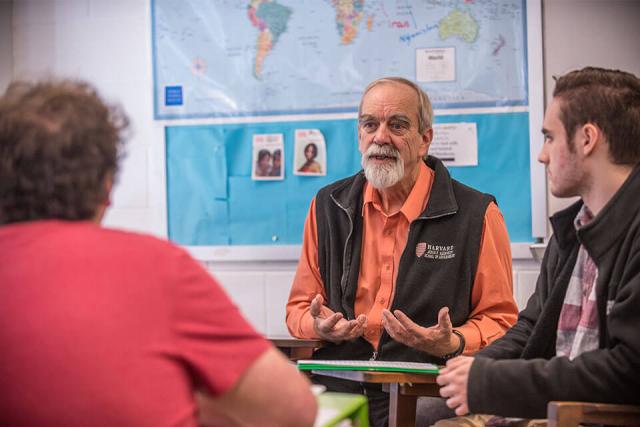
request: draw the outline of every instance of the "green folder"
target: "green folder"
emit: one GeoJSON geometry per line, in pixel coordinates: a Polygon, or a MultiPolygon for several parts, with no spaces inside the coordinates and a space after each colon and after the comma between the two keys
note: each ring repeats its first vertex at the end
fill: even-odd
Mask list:
{"type": "Polygon", "coordinates": [[[394,372],[417,373],[425,373],[436,374],[440,371],[437,365],[428,363],[385,361],[340,360],[297,360],[297,366],[299,370],[345,370],[394,372]]]}
{"type": "Polygon", "coordinates": [[[360,427],[369,427],[368,410],[368,402],[366,396],[362,395],[337,393],[328,392],[320,395],[317,398],[319,409],[315,425],[323,427],[331,427],[336,425],[347,419],[351,419],[354,425],[360,427]]]}

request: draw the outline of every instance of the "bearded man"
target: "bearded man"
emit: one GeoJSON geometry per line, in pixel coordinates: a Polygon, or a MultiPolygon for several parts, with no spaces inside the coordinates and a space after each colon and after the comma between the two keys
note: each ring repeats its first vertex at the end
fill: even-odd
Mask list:
{"type": "MultiPolygon", "coordinates": [[[[311,203],[305,226],[302,252],[287,306],[287,326],[294,337],[323,339],[327,344],[313,354],[316,359],[368,359],[442,363],[454,356],[474,353],[502,335],[516,320],[517,308],[512,295],[512,278],[510,246],[504,220],[492,196],[478,192],[452,179],[441,161],[427,153],[433,137],[433,110],[428,97],[419,86],[405,79],[393,77],[375,80],[365,90],[358,113],[358,132],[363,171],[321,189],[311,203]]],[[[389,399],[378,384],[364,384],[316,376],[315,381],[325,384],[330,390],[367,394],[372,425],[381,426],[387,424],[389,399]]],[[[450,413],[442,401],[427,403],[418,403],[418,419],[427,424],[450,413]]]]}

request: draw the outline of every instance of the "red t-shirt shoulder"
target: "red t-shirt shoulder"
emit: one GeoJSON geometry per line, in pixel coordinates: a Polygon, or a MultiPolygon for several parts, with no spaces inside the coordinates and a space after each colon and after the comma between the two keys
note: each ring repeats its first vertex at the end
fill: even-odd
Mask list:
{"type": "Polygon", "coordinates": [[[101,228],[89,222],[40,221],[0,227],[0,344],[3,354],[0,364],[0,376],[6,389],[11,390],[0,403],[0,418],[32,424],[86,425],[89,421],[93,425],[154,425],[167,424],[196,425],[193,387],[203,386],[215,396],[230,389],[246,369],[270,346],[244,319],[218,283],[184,251],[170,243],[150,236],[101,228]]]}

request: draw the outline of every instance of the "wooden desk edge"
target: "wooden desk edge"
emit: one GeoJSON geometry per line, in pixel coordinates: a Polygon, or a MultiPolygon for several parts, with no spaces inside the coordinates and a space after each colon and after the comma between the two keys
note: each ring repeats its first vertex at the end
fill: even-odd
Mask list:
{"type": "Polygon", "coordinates": [[[288,348],[296,348],[300,347],[309,348],[313,348],[313,349],[322,347],[324,345],[323,341],[319,340],[307,339],[283,338],[272,338],[266,337],[273,345],[277,347],[288,348]]]}
{"type": "Polygon", "coordinates": [[[436,384],[436,380],[437,374],[433,373],[417,373],[395,372],[371,371],[339,370],[313,370],[312,374],[321,375],[361,382],[378,383],[420,384],[436,384]]]}

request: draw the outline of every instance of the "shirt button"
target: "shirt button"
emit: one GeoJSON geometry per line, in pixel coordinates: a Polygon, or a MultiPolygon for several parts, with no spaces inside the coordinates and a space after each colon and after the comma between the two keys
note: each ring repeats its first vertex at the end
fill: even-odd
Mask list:
{"type": "Polygon", "coordinates": [[[386,270],[390,270],[391,269],[391,265],[390,264],[386,264],[386,270]]]}
{"type": "Polygon", "coordinates": [[[385,302],[385,298],[380,298],[379,301],[380,304],[384,304],[385,302]]]}

